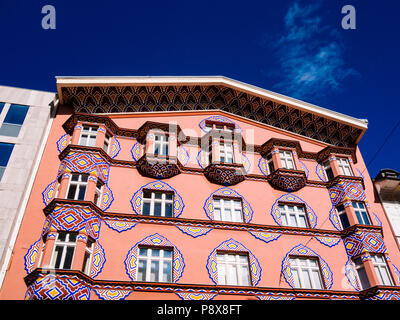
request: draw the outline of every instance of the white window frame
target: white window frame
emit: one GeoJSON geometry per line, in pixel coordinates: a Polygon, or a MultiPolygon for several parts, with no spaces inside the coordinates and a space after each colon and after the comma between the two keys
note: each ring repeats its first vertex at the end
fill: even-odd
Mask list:
{"type": "Polygon", "coordinates": [[[268,174],[271,174],[274,170],[275,172],[275,165],[274,163],[272,154],[268,154],[265,159],[266,163],[267,171],[268,169],[268,174]]]}
{"type": "Polygon", "coordinates": [[[296,170],[296,167],[292,151],[286,150],[280,150],[279,152],[281,163],[282,168],[288,169],[291,170],[296,170]],[[292,167],[289,166],[290,162],[292,165],[292,167]]]}
{"type": "Polygon", "coordinates": [[[327,179],[329,180],[334,178],[334,174],[332,168],[330,164],[330,163],[329,159],[328,161],[325,161],[322,165],[326,175],[327,179]],[[331,175],[328,174],[328,170],[330,170],[331,174],[331,175]]]}
{"type": "Polygon", "coordinates": [[[338,204],[335,208],[339,219],[340,224],[343,230],[348,227],[344,226],[342,222],[341,216],[345,216],[347,220],[349,226],[351,226],[350,221],[348,217],[347,213],[343,204],[339,205],[338,204]],[[343,208],[340,210],[339,206],[343,208]]]}
{"type": "Polygon", "coordinates": [[[78,144],[82,146],[90,146],[94,147],[96,146],[97,136],[99,128],[98,126],[82,125],[82,127],[78,144]],[[83,138],[84,140],[83,136],[86,135],[86,140],[84,143],[83,138]]]}
{"type": "Polygon", "coordinates": [[[217,252],[216,257],[217,262],[218,284],[223,285],[252,286],[249,264],[249,259],[247,254],[240,253],[222,252],[217,252]]]}
{"type": "Polygon", "coordinates": [[[322,278],[319,262],[317,258],[313,257],[301,257],[296,256],[296,257],[289,257],[290,269],[291,267],[296,289],[297,288],[310,289],[324,289],[324,282],[322,278]],[[306,281],[305,274],[307,274],[309,281],[306,281]],[[308,282],[310,285],[309,287],[308,282]]]}
{"type": "Polygon", "coordinates": [[[379,281],[380,285],[392,286],[394,285],[392,277],[389,269],[387,263],[385,256],[383,254],[379,254],[371,253],[371,257],[374,267],[375,272],[379,281]]]}
{"type": "Polygon", "coordinates": [[[294,205],[284,203],[280,203],[279,202],[278,207],[280,211],[282,224],[286,226],[308,228],[309,224],[306,210],[304,206],[303,205],[299,205],[293,204],[294,205]],[[302,221],[301,217],[304,217],[305,226],[301,226],[300,223],[302,221]],[[291,211],[290,208],[294,208],[291,211]]]}
{"type": "Polygon", "coordinates": [[[171,213],[172,211],[171,217],[175,216],[174,215],[174,195],[170,192],[166,192],[155,190],[143,190],[142,205],[142,213],[144,216],[144,207],[145,203],[150,203],[150,211],[148,215],[153,216],[155,212],[154,208],[156,203],[160,203],[161,205],[161,216],[164,217],[166,216],[166,208],[167,204],[171,204],[171,213]],[[148,192],[151,193],[151,198],[145,197],[144,192],[148,192]],[[156,194],[161,194],[161,198],[156,198],[156,194]],[[167,199],[166,195],[172,195],[171,199],[167,199]]]}
{"type": "Polygon", "coordinates": [[[359,224],[368,225],[372,225],[372,223],[369,215],[365,205],[363,202],[353,201],[352,204],[353,207],[356,215],[357,220],[359,224]],[[368,221],[364,221],[366,217],[368,221]],[[364,213],[365,213],[365,215],[361,214],[364,213]],[[359,214],[356,213],[359,212],[359,214]],[[361,217],[361,222],[360,220],[361,217]]]}
{"type": "Polygon", "coordinates": [[[217,198],[213,198],[213,213],[214,219],[219,221],[236,222],[243,222],[243,218],[242,201],[239,199],[234,199],[215,197],[217,198]],[[227,215],[227,211],[229,211],[229,216],[227,215]]]}
{"type": "Polygon", "coordinates": [[[101,203],[103,194],[104,186],[100,181],[97,181],[96,186],[94,198],[94,203],[99,207],[101,207],[101,203]],[[97,199],[96,201],[96,197],[97,195],[97,199]]]}
{"type": "Polygon", "coordinates": [[[343,157],[337,157],[336,159],[341,175],[349,176],[353,176],[353,174],[350,163],[348,159],[343,157]]]}
{"type": "Polygon", "coordinates": [[[109,153],[110,147],[111,137],[107,132],[105,135],[103,147],[103,149],[108,155],[109,153]]]}
{"type": "Polygon", "coordinates": [[[168,136],[164,134],[154,133],[154,143],[153,154],[155,155],[164,156],[168,156],[169,154],[169,138],[168,136]],[[156,153],[157,149],[159,151],[156,153]]]}
{"type": "Polygon", "coordinates": [[[219,144],[219,160],[222,164],[223,163],[229,164],[234,163],[234,152],[233,143],[229,141],[223,140],[221,140],[219,144]]]}
{"type": "Polygon", "coordinates": [[[356,257],[358,258],[354,258],[353,261],[355,268],[356,273],[358,280],[359,283],[362,290],[366,289],[370,287],[370,284],[366,270],[366,269],[362,260],[361,257],[356,257]]]}
{"type": "Polygon", "coordinates": [[[85,189],[85,193],[83,199],[80,200],[84,200],[86,196],[89,175],[85,174],[72,173],[69,182],[68,189],[67,187],[66,199],[75,200],[79,200],[79,197],[80,189],[84,187],[85,189]],[[70,189],[74,184],[76,187],[75,193],[73,198],[68,198],[70,189]],[[76,175],[78,176],[78,181],[74,181],[72,180],[73,176],[77,176],[76,175]],[[86,181],[81,180],[84,176],[87,177],[86,181]]]}
{"type": "Polygon", "coordinates": [[[75,257],[77,240],[77,235],[76,233],[68,232],[59,232],[58,231],[56,241],[55,239],[52,255],[51,257],[50,268],[55,269],[63,269],[71,270],[73,265],[74,257],[75,257]],[[67,252],[67,249],[72,247],[73,248],[73,252],[71,260],[71,264],[70,268],[64,268],[65,260],[67,252]],[[61,247],[62,249],[61,255],[60,266],[57,268],[56,267],[57,256],[56,251],[57,251],[57,247],[61,247]],[[65,234],[66,236],[65,240],[60,240],[60,234],[65,234]],[[74,241],[70,241],[71,235],[75,235],[75,239],[74,241]]]}
{"type": "Polygon", "coordinates": [[[173,282],[173,262],[174,252],[173,248],[168,248],[162,247],[158,248],[152,247],[138,246],[138,253],[137,257],[138,263],[136,278],[137,281],[154,282],[169,282],[167,283],[173,282]],[[139,272],[140,269],[141,261],[146,261],[146,267],[145,272],[142,277],[139,272]],[[170,268],[170,272],[169,276],[170,280],[168,281],[168,276],[165,280],[164,275],[164,267],[169,264],[170,268]],[[152,273],[152,262],[158,262],[158,270],[152,273]],[[151,256],[156,249],[160,254],[157,256],[151,256]],[[142,250],[146,250],[146,255],[140,253],[142,250]],[[157,273],[158,279],[151,277],[157,273]],[[166,250],[171,254],[166,255],[166,250]],[[144,279],[142,278],[144,275],[144,279]]]}

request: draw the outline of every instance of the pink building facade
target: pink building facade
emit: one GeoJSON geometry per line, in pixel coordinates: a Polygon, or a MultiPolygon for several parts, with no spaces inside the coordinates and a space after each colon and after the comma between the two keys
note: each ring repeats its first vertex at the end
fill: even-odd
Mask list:
{"type": "Polygon", "coordinates": [[[139,299],[188,300],[283,299],[400,299],[400,251],[381,205],[375,199],[373,186],[357,144],[367,128],[366,122],[223,77],[197,78],[57,78],[60,102],[38,170],[0,294],[0,299],[81,299],[100,300],[139,299]]]}

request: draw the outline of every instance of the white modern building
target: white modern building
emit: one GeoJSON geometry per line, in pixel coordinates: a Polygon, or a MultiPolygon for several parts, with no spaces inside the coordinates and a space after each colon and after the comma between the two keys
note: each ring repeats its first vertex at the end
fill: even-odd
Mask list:
{"type": "Polygon", "coordinates": [[[12,250],[29,195],[34,177],[44,148],[52,117],[57,105],[57,97],[55,93],[4,86],[0,86],[0,288],[9,262],[12,257],[12,250]]]}

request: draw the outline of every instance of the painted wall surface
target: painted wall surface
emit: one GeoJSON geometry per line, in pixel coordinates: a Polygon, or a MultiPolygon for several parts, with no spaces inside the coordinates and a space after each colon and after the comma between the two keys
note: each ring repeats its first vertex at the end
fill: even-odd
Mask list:
{"type": "MultiPolygon", "coordinates": [[[[324,186],[308,185],[293,194],[275,189],[266,180],[248,179],[227,189],[236,191],[248,204],[252,211],[250,225],[263,226],[266,231],[262,234],[247,227],[241,229],[233,224],[228,228],[216,228],[204,226],[200,233],[190,233],[176,223],[148,221],[116,225],[112,223],[111,214],[137,215],[132,204],[132,199],[137,191],[156,180],[139,174],[136,168],[112,165],[109,170],[107,185],[112,192],[113,201],[105,211],[108,218],[100,222],[97,243],[101,245],[99,257],[100,263],[95,280],[114,280],[128,283],[134,279],[134,272],[129,268],[130,250],[150,236],[160,237],[177,248],[182,258],[177,269],[178,279],[176,283],[198,285],[215,285],[215,275],[208,264],[212,253],[218,246],[245,247],[254,259],[252,280],[256,287],[292,289],[291,283],[285,270],[285,260],[289,252],[296,253],[301,251],[319,257],[324,271],[323,277],[326,289],[353,292],[358,291],[349,279],[346,267],[348,260],[344,241],[335,233],[337,229],[331,219],[332,202],[329,190],[324,186]],[[290,200],[294,197],[309,208],[312,229],[322,229],[318,238],[315,233],[300,229],[290,232],[280,230],[273,209],[278,199],[290,200]],[[322,231],[333,231],[325,236],[322,231]],[[275,227],[268,231],[268,226],[275,227]]],[[[53,123],[13,252],[13,256],[0,293],[0,299],[24,299],[27,289],[24,279],[28,274],[27,252],[32,252],[32,245],[41,243],[41,235],[45,222],[43,192],[56,179],[60,164],[58,144],[60,138],[66,134],[62,126],[72,113],[67,107],[61,107],[53,123]]],[[[213,115],[223,115],[242,128],[245,141],[250,144],[260,145],[272,138],[291,139],[299,141],[304,151],[317,152],[323,149],[326,145],[280,131],[256,125],[225,113],[209,112],[201,114],[149,115],[110,116],[120,128],[138,129],[147,120],[165,123],[173,119],[187,135],[200,137],[204,134],[199,126],[200,122],[213,115]]],[[[184,172],[161,182],[173,188],[183,201],[184,207],[179,218],[211,221],[204,206],[210,195],[225,187],[209,182],[201,172],[184,172]]],[[[359,149],[357,149],[357,163],[353,163],[355,175],[364,177],[365,195],[369,205],[368,209],[373,225],[382,225],[385,245],[392,265],[400,269],[400,254],[381,205],[374,202],[374,190],[359,149]]],[[[93,287],[88,297],[94,300],[111,298],[113,293],[122,299],[185,299],[185,294],[136,291],[132,292],[121,289],[117,293],[93,287]]],[[[117,137],[120,148],[116,160],[134,161],[132,150],[138,141],[130,138],[117,137]]],[[[309,180],[322,182],[317,172],[318,162],[308,159],[301,159],[309,180]]],[[[200,150],[197,146],[182,145],[188,150],[189,158],[185,167],[201,168],[197,157],[200,150]]],[[[250,168],[248,173],[263,175],[259,167],[260,154],[249,155],[250,168]]],[[[218,294],[206,298],[221,299],[250,299],[249,295],[218,294]]],[[[399,285],[399,274],[395,273],[393,277],[396,285],[399,285]]],[[[40,258],[38,252],[33,261],[40,258]]]]}

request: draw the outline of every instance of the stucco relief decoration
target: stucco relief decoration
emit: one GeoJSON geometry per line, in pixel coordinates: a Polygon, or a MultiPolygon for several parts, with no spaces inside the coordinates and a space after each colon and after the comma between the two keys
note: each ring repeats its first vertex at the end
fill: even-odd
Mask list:
{"type": "Polygon", "coordinates": [[[301,245],[296,246],[289,251],[286,255],[282,262],[282,269],[281,271],[287,283],[293,288],[295,288],[295,284],[292,270],[290,266],[289,259],[292,256],[300,256],[313,257],[318,258],[321,270],[321,273],[326,289],[330,289],[332,287],[333,279],[333,274],[328,265],[322,258],[322,257],[309,248],[305,246],[300,244],[301,245]]]}
{"type": "Polygon", "coordinates": [[[25,300],[89,300],[91,291],[89,286],[77,277],[50,274],[46,274],[38,277],[28,288],[25,296],[25,300]]]}
{"type": "Polygon", "coordinates": [[[182,213],[185,205],[184,204],[182,198],[177,191],[168,184],[164,182],[157,180],[158,181],[148,183],[139,189],[133,196],[130,202],[133,210],[138,215],[142,214],[143,192],[144,189],[147,189],[157,191],[169,191],[174,192],[174,198],[173,196],[174,201],[173,203],[174,217],[179,217],[182,213]]]}
{"type": "Polygon", "coordinates": [[[273,218],[278,225],[282,225],[281,214],[281,213],[278,206],[280,203],[293,203],[293,205],[299,204],[303,204],[308,218],[309,226],[311,228],[315,228],[317,224],[317,216],[311,207],[303,200],[297,196],[289,193],[290,194],[283,195],[276,200],[273,205],[271,210],[271,214],[273,218]]]}
{"type": "Polygon", "coordinates": [[[243,218],[244,222],[248,223],[252,220],[253,214],[253,210],[250,205],[244,197],[234,190],[230,188],[226,187],[225,188],[221,188],[213,192],[206,200],[203,208],[207,216],[210,220],[214,220],[214,214],[213,197],[239,198],[242,202],[242,210],[243,218]]]}
{"type": "Polygon", "coordinates": [[[173,282],[177,282],[181,277],[184,270],[185,265],[183,257],[181,253],[176,246],[169,241],[169,240],[157,233],[151,235],[136,243],[129,251],[124,262],[126,272],[130,278],[134,281],[136,280],[137,260],[138,250],[139,246],[148,246],[169,247],[173,247],[173,259],[172,266],[173,274],[172,278],[173,282]]]}
{"type": "Polygon", "coordinates": [[[108,181],[109,170],[110,166],[103,158],[100,154],[92,153],[70,152],[61,162],[58,172],[57,177],[58,178],[65,172],[71,172],[91,174],[99,178],[104,182],[108,181]]]}
{"type": "Polygon", "coordinates": [[[249,249],[248,250],[245,246],[231,238],[223,242],[212,251],[208,257],[206,267],[208,271],[209,276],[214,283],[218,285],[218,277],[217,260],[216,256],[218,251],[231,251],[237,253],[244,253],[248,255],[249,261],[249,270],[251,278],[252,285],[255,286],[259,283],[261,277],[261,273],[262,269],[259,262],[249,249]]]}

